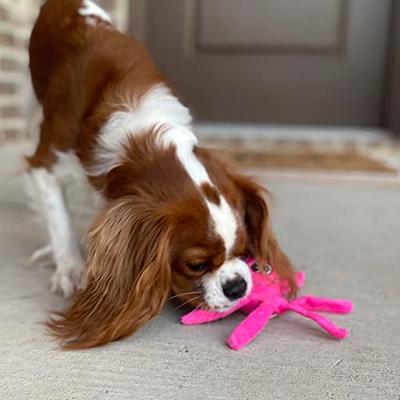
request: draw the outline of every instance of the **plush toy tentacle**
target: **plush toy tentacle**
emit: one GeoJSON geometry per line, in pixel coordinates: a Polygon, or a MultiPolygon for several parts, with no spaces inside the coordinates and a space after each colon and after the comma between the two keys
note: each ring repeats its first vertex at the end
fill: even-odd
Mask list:
{"type": "Polygon", "coordinates": [[[288,303],[287,309],[295,312],[301,315],[314,321],[330,334],[334,337],[338,339],[342,339],[346,337],[348,332],[346,329],[337,326],[330,320],[323,316],[310,311],[303,307],[299,305],[292,303],[288,303]]]}
{"type": "Polygon", "coordinates": [[[181,319],[181,323],[184,325],[194,325],[206,323],[222,319],[232,314],[241,307],[238,305],[224,312],[216,312],[198,309],[191,312],[185,315],[181,319]]]}
{"type": "Polygon", "coordinates": [[[296,299],[292,303],[300,305],[310,311],[316,311],[333,313],[340,314],[348,314],[353,310],[353,305],[350,301],[346,300],[339,300],[319,297],[309,296],[303,296],[296,299]]]}
{"type": "Polygon", "coordinates": [[[274,312],[274,308],[269,304],[263,303],[253,311],[237,326],[228,339],[227,343],[231,348],[235,350],[239,350],[244,347],[252,341],[264,328],[267,325],[270,318],[274,312]]]}

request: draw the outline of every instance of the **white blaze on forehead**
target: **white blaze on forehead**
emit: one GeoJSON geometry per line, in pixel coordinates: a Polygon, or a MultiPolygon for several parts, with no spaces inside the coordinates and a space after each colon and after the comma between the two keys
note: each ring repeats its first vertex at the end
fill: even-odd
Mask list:
{"type": "Polygon", "coordinates": [[[207,204],[209,211],[214,223],[214,228],[217,234],[223,239],[225,247],[226,255],[229,255],[234,245],[236,239],[237,223],[237,219],[232,209],[223,196],[220,196],[220,205],[217,205],[208,201],[207,200],[207,204]]]}
{"type": "MultiPolygon", "coordinates": [[[[181,163],[194,183],[199,187],[206,182],[213,188],[214,186],[204,166],[196,156],[194,152],[194,147],[197,143],[197,139],[189,129],[185,128],[175,128],[167,131],[162,135],[161,140],[163,144],[168,145],[173,144],[176,148],[176,153],[181,163]]],[[[231,207],[223,196],[219,195],[220,204],[215,204],[207,200],[205,201],[212,220],[212,226],[214,230],[223,240],[225,247],[226,255],[229,255],[234,245],[236,239],[237,223],[237,219],[231,207]]]]}
{"type": "Polygon", "coordinates": [[[82,16],[87,17],[91,17],[93,16],[110,23],[112,22],[110,17],[108,13],[95,3],[91,0],[83,0],[82,2],[82,6],[79,10],[79,14],[82,16]]]}
{"type": "Polygon", "coordinates": [[[196,156],[194,153],[194,147],[198,142],[196,137],[190,129],[182,127],[175,128],[169,129],[160,136],[160,143],[164,146],[174,145],[176,149],[176,153],[179,160],[194,183],[198,186],[204,183],[210,183],[210,179],[204,166],[196,156]]]}

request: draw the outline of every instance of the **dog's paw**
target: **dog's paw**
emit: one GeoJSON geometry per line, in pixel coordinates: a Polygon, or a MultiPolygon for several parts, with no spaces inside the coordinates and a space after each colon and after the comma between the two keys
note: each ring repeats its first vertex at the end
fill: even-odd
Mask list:
{"type": "Polygon", "coordinates": [[[60,294],[67,298],[71,297],[76,291],[82,288],[83,282],[83,273],[84,271],[83,264],[80,262],[59,268],[58,266],[51,279],[51,290],[53,293],[60,294]]]}

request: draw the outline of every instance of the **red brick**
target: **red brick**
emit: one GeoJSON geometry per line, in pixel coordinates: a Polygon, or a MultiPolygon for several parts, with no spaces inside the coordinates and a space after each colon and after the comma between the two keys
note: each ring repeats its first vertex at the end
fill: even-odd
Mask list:
{"type": "Polygon", "coordinates": [[[0,137],[2,137],[5,142],[15,141],[17,139],[22,137],[23,132],[19,130],[15,129],[6,129],[2,131],[0,129],[0,137]]]}
{"type": "Polygon", "coordinates": [[[0,33],[0,45],[13,46],[17,43],[16,42],[14,35],[12,33],[8,32],[7,33],[3,32],[4,33],[0,33]]]}
{"type": "Polygon", "coordinates": [[[16,60],[14,60],[10,58],[2,58],[4,59],[0,59],[0,71],[21,71],[26,69],[27,65],[16,60]]]}
{"type": "Polygon", "coordinates": [[[0,82],[0,95],[3,94],[7,94],[5,95],[11,94],[15,94],[17,91],[17,85],[14,83],[12,83],[0,82]]]}
{"type": "Polygon", "coordinates": [[[9,19],[9,17],[8,13],[3,5],[0,5],[0,21],[5,21],[9,19]]]}
{"type": "Polygon", "coordinates": [[[0,116],[2,119],[13,118],[19,118],[23,117],[23,114],[21,108],[16,106],[5,106],[0,108],[0,116]]]}

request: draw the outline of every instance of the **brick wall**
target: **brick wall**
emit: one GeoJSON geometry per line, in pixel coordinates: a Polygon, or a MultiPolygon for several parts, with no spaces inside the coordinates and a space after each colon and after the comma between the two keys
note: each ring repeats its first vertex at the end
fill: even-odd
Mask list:
{"type": "MultiPolygon", "coordinates": [[[[31,87],[28,70],[28,61],[27,46],[31,29],[42,2],[41,0],[0,0],[0,145],[10,141],[31,137],[37,135],[38,118],[34,118],[38,112],[31,87]]],[[[111,14],[116,25],[122,30],[126,30],[129,19],[129,0],[98,0],[97,3],[101,5],[111,14]]]]}

